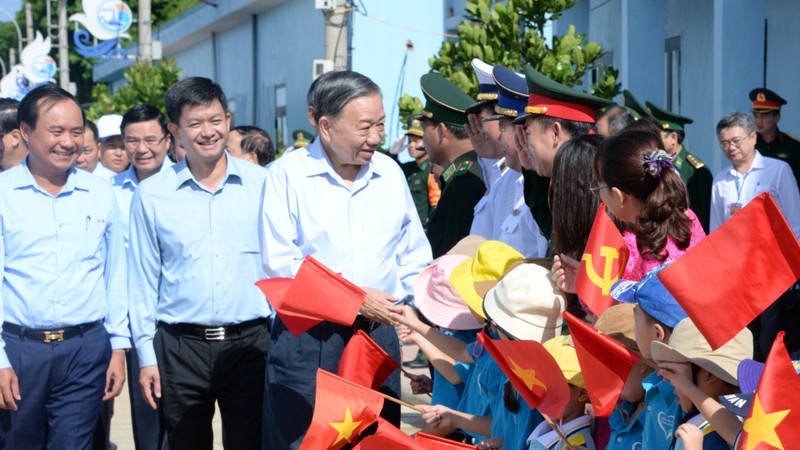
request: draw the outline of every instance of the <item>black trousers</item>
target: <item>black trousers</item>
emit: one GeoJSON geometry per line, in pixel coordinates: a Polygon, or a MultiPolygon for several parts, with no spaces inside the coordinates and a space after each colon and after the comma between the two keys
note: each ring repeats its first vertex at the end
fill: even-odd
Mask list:
{"type": "MultiPolygon", "coordinates": [[[[276,450],[297,449],[303,439],[312,419],[315,401],[317,367],[336,374],[342,353],[354,332],[354,328],[323,323],[312,328],[298,337],[288,331],[277,317],[273,326],[268,362],[264,406],[264,450],[276,450]]],[[[364,331],[394,359],[400,361],[399,341],[394,326],[377,325],[364,331]]],[[[400,397],[400,372],[395,370],[384,382],[380,391],[396,398],[400,397]]],[[[380,416],[399,427],[400,422],[400,406],[394,403],[386,401],[380,416]]]]}
{"type": "Polygon", "coordinates": [[[229,337],[221,341],[207,341],[199,337],[180,333],[169,327],[159,326],[154,339],[154,344],[161,380],[162,396],[159,407],[171,450],[200,450],[213,448],[212,420],[217,402],[221,413],[224,448],[229,449],[261,449],[262,404],[266,356],[269,343],[269,334],[266,323],[243,330],[239,335],[229,337]]]}

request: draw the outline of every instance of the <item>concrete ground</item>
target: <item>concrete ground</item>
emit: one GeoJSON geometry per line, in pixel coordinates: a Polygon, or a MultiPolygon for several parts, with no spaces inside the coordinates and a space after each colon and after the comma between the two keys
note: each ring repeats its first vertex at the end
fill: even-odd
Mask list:
{"type": "MultiPolygon", "coordinates": [[[[111,427],[111,441],[117,445],[119,450],[135,450],[132,429],[130,413],[130,406],[127,385],[121,394],[115,401],[115,409],[111,427]]],[[[407,433],[412,434],[419,430],[423,424],[419,413],[403,406],[401,421],[401,429],[407,433]]],[[[402,383],[402,400],[414,404],[427,404],[431,401],[428,395],[414,396],[411,392],[409,381],[407,377],[401,377],[402,383]]],[[[221,432],[221,423],[218,410],[213,420],[214,444],[214,449],[222,449],[221,432]]],[[[403,360],[408,361],[414,359],[418,350],[416,346],[403,346],[403,360]]],[[[404,369],[415,374],[427,373],[427,368],[421,369],[404,369]]]]}

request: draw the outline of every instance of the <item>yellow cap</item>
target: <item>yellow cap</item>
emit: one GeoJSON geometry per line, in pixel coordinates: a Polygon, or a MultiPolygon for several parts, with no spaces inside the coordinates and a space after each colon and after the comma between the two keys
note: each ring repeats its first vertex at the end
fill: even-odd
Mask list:
{"type": "Polygon", "coordinates": [[[557,362],[568,383],[580,388],[586,389],[586,387],[575,349],[572,343],[571,336],[567,335],[558,336],[545,342],[543,345],[557,362]]]}
{"type": "Polygon", "coordinates": [[[508,270],[509,266],[513,263],[524,259],[523,255],[505,243],[499,241],[489,240],[480,245],[475,257],[464,261],[453,270],[450,277],[450,282],[470,309],[482,317],[486,318],[483,308],[483,299],[475,289],[474,282],[478,281],[499,280],[508,270]]]}

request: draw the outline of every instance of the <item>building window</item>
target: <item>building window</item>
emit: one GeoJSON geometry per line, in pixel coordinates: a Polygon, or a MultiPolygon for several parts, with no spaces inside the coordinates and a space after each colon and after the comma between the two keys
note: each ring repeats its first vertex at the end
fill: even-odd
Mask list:
{"type": "Polygon", "coordinates": [[[275,87],[275,118],[276,140],[278,146],[282,149],[287,147],[287,138],[289,138],[287,119],[287,110],[286,85],[281,85],[275,87]]]}
{"type": "Polygon", "coordinates": [[[680,75],[681,71],[680,66],[680,36],[665,39],[665,90],[666,108],[671,111],[680,112],[680,75]]]}
{"type": "Polygon", "coordinates": [[[596,59],[592,65],[590,73],[590,84],[594,85],[601,81],[601,77],[604,73],[607,67],[613,66],[613,51],[608,51],[603,53],[596,59]]]}

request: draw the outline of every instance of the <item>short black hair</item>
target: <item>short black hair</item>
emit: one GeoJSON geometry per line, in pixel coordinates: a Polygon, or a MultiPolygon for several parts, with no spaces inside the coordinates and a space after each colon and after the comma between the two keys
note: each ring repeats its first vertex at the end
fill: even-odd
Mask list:
{"type": "Polygon", "coordinates": [[[222,89],[218,84],[207,78],[201,77],[191,77],[174,83],[168,90],[165,96],[165,104],[168,117],[171,122],[178,125],[180,120],[183,106],[188,105],[192,106],[209,105],[216,100],[220,103],[224,111],[228,113],[228,107],[226,98],[222,89]]]}
{"type": "Polygon", "coordinates": [[[100,141],[98,134],[98,129],[95,123],[90,120],[86,120],[85,123],[85,128],[87,128],[92,131],[96,144],[97,143],[101,142],[100,141]]]}
{"type": "Polygon", "coordinates": [[[138,104],[131,108],[123,115],[120,127],[122,132],[122,136],[125,137],[125,129],[127,125],[137,123],[153,121],[157,121],[159,124],[164,135],[168,134],[167,125],[167,118],[157,107],[147,104],[138,104]]]}
{"type": "Polygon", "coordinates": [[[0,131],[5,134],[19,128],[18,114],[17,112],[19,105],[19,101],[11,98],[0,98],[0,131]]]}
{"type": "Polygon", "coordinates": [[[275,160],[275,152],[272,141],[266,131],[256,126],[239,126],[231,129],[231,132],[236,132],[242,135],[242,139],[240,143],[241,149],[243,153],[255,153],[258,160],[259,165],[264,166],[275,160]]]}
{"type": "Polygon", "coordinates": [[[47,83],[39,86],[27,93],[20,103],[18,109],[18,122],[27,124],[34,130],[38,120],[40,108],[55,104],[64,101],[70,101],[74,102],[81,112],[84,124],[86,120],[84,111],[80,107],[80,105],[73,95],[67,91],[51,83],[47,83]]]}

